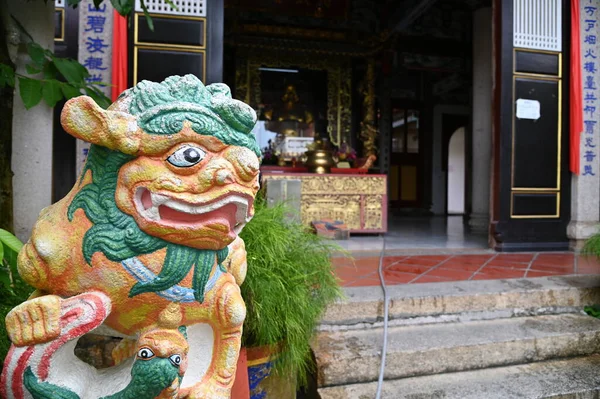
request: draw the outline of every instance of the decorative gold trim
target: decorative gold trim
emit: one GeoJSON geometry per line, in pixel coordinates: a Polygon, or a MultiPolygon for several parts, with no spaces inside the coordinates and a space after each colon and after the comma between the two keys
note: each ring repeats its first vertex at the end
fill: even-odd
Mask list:
{"type": "Polygon", "coordinates": [[[511,141],[511,191],[520,191],[524,190],[529,191],[534,191],[549,190],[553,191],[560,190],[561,174],[562,144],[561,146],[562,134],[562,81],[561,77],[550,78],[546,77],[542,78],[519,74],[513,74],[512,97],[512,118],[511,141]],[[516,105],[516,80],[519,78],[526,78],[530,80],[551,81],[558,83],[558,112],[557,119],[558,123],[557,130],[557,180],[556,187],[539,188],[517,187],[515,185],[514,179],[515,175],[514,171],[515,167],[515,131],[516,113],[515,109],[516,105]]]}
{"type": "Polygon", "coordinates": [[[277,35],[285,37],[297,37],[313,39],[335,40],[342,41],[346,39],[346,32],[318,29],[309,29],[291,26],[273,25],[249,24],[243,24],[238,27],[238,32],[243,33],[258,34],[277,35]]]}
{"type": "Polygon", "coordinates": [[[518,51],[534,53],[538,53],[554,55],[561,54],[561,52],[554,51],[548,50],[544,50],[532,49],[528,48],[514,47],[514,49],[512,50],[518,51]]]}
{"type": "Polygon", "coordinates": [[[203,39],[204,45],[188,45],[165,43],[144,42],[139,40],[138,33],[139,35],[139,20],[140,16],[144,16],[144,13],[135,13],[134,32],[134,45],[151,46],[156,46],[173,48],[180,49],[206,49],[207,37],[207,22],[206,18],[202,17],[176,16],[174,15],[150,14],[151,17],[156,18],[161,18],[182,20],[201,21],[203,22],[203,39]]]}
{"type": "Polygon", "coordinates": [[[558,138],[557,149],[557,187],[560,192],[561,186],[561,174],[562,168],[561,170],[562,152],[562,101],[563,103],[562,96],[562,81],[558,81],[558,127],[557,134],[558,138]]]}
{"type": "Polygon", "coordinates": [[[60,11],[61,15],[61,36],[58,38],[54,38],[55,43],[56,42],[64,42],[65,38],[65,16],[66,18],[65,9],[63,8],[55,8],[55,11],[60,11]]]}
{"type": "Polygon", "coordinates": [[[292,67],[315,70],[327,70],[327,118],[328,124],[327,131],[333,145],[340,145],[342,141],[349,139],[351,124],[351,69],[347,60],[333,57],[320,57],[308,58],[299,54],[278,52],[280,53],[252,53],[245,56],[240,53],[240,62],[236,68],[236,98],[249,104],[256,109],[261,102],[261,79],[259,67],[264,66],[279,68],[287,68],[292,67]]]}
{"type": "Polygon", "coordinates": [[[300,218],[303,224],[309,227],[313,221],[328,218],[343,220],[350,232],[381,232],[387,230],[387,201],[388,187],[386,175],[365,175],[305,174],[295,175],[287,173],[278,174],[265,172],[263,176],[263,181],[288,179],[292,176],[301,181],[300,218]]]}
{"type": "Polygon", "coordinates": [[[516,192],[522,193],[523,192],[529,192],[548,193],[553,193],[557,191],[559,189],[555,188],[546,188],[526,187],[513,187],[511,191],[516,192]]]}
{"type": "Polygon", "coordinates": [[[367,158],[372,155],[377,155],[377,139],[378,133],[375,122],[375,60],[372,58],[368,60],[367,71],[363,81],[359,85],[359,89],[363,97],[362,102],[363,119],[360,124],[360,131],[359,136],[363,143],[363,156],[367,158]]]}
{"type": "Polygon", "coordinates": [[[562,80],[561,77],[557,76],[549,75],[534,74],[528,73],[515,73],[514,76],[516,78],[526,78],[530,79],[535,80],[549,81],[558,82],[562,80]]]}
{"type": "Polygon", "coordinates": [[[247,360],[247,366],[250,367],[255,366],[260,364],[264,364],[269,362],[278,358],[278,356],[267,356],[265,357],[253,360],[247,360]]]}
{"type": "Polygon", "coordinates": [[[201,80],[204,81],[206,76],[206,51],[198,49],[180,49],[172,48],[164,46],[143,46],[134,46],[133,77],[133,85],[135,86],[138,82],[137,72],[138,70],[138,50],[143,49],[150,50],[167,51],[183,53],[201,53],[204,55],[203,59],[202,72],[202,76],[201,80]]]}
{"type": "MultiPolygon", "coordinates": [[[[553,219],[560,218],[560,198],[561,194],[560,191],[555,191],[551,193],[556,194],[556,214],[552,215],[514,215],[514,194],[522,194],[527,192],[511,192],[510,215],[511,219],[548,219],[552,218],[553,219]]],[[[533,192],[530,194],[539,194],[539,192],[533,192]]]]}

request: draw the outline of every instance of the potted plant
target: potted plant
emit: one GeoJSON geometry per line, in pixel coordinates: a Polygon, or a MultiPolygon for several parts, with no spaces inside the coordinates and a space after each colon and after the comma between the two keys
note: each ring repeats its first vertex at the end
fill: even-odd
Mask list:
{"type": "Polygon", "coordinates": [[[331,265],[331,255],[341,249],[315,233],[290,216],[290,209],[282,203],[267,207],[266,201],[259,196],[255,204],[256,209],[254,217],[246,226],[240,235],[246,243],[248,271],[241,290],[247,309],[242,342],[247,351],[251,398],[261,398],[270,397],[280,399],[295,398],[296,386],[301,387],[306,384],[313,367],[310,345],[315,329],[327,305],[341,297],[341,290],[331,265]]]}

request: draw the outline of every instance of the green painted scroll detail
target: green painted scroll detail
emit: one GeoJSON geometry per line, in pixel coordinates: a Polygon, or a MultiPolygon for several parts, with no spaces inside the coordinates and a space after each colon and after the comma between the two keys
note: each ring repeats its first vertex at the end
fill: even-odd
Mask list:
{"type": "Polygon", "coordinates": [[[102,399],[127,399],[154,398],[171,385],[177,377],[180,384],[182,379],[179,373],[179,367],[173,366],[168,358],[160,358],[156,357],[150,360],[137,360],[134,364],[131,373],[132,379],[125,389],[115,394],[101,398],[102,399]]]}
{"type": "Polygon", "coordinates": [[[228,145],[242,146],[251,150],[260,157],[261,153],[254,136],[251,132],[256,122],[256,115],[253,109],[243,102],[232,99],[229,87],[220,83],[206,86],[194,75],[168,77],[161,83],[142,81],[133,88],[123,93],[123,96],[131,96],[130,113],[138,117],[138,124],[147,134],[166,135],[172,135],[180,132],[185,121],[189,121],[193,130],[199,134],[213,136],[228,145]]]}
{"type": "Polygon", "coordinates": [[[30,393],[34,399],[80,399],[79,395],[65,388],[48,383],[39,381],[32,371],[30,366],[25,370],[24,377],[24,384],[26,388],[30,393]]]}
{"type": "MultiPolygon", "coordinates": [[[[179,367],[172,364],[168,358],[160,358],[156,357],[149,360],[136,360],[131,371],[132,378],[130,382],[123,390],[111,395],[99,399],[127,399],[154,398],[171,385],[177,377],[181,383],[182,378],[179,374],[179,367]]],[[[32,371],[29,366],[24,373],[24,385],[31,394],[34,399],[81,399],[80,396],[66,388],[46,382],[39,381],[32,371]]]]}

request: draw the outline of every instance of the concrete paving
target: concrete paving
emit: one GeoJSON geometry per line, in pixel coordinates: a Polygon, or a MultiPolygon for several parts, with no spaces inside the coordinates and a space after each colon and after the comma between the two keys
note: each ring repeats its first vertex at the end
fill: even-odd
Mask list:
{"type": "MultiPolygon", "coordinates": [[[[594,356],[488,369],[385,381],[383,385],[382,398],[387,399],[539,399],[545,398],[562,399],[600,399],[600,356],[594,356]]],[[[371,383],[349,385],[341,387],[322,388],[318,391],[322,399],[374,399],[378,383],[371,383]]]]}
{"type": "MultiPolygon", "coordinates": [[[[390,301],[389,315],[392,324],[411,324],[474,320],[544,314],[551,314],[577,311],[587,305],[600,303],[600,276],[545,277],[528,279],[521,279],[470,281],[439,283],[427,283],[416,285],[399,285],[387,287],[390,301]]],[[[370,324],[375,326],[380,325],[383,318],[383,295],[381,287],[367,287],[345,288],[346,299],[330,306],[323,319],[321,329],[326,330],[357,327],[362,328],[370,324]]]]}
{"type": "MultiPolygon", "coordinates": [[[[390,379],[501,366],[592,354],[600,351],[600,320],[582,314],[564,314],[560,315],[527,317],[458,323],[393,327],[388,330],[388,346],[385,378],[390,379]]],[[[378,376],[383,338],[383,328],[366,329],[320,333],[313,348],[318,366],[318,379],[320,387],[375,381],[378,376]]]]}

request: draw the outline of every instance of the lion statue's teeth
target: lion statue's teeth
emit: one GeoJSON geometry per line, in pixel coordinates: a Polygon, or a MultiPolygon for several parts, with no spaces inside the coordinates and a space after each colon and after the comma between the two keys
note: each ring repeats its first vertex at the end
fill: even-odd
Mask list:
{"type": "Polygon", "coordinates": [[[151,200],[153,205],[155,206],[159,206],[165,203],[169,200],[169,197],[155,193],[151,193],[151,200]]]}

